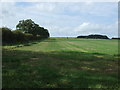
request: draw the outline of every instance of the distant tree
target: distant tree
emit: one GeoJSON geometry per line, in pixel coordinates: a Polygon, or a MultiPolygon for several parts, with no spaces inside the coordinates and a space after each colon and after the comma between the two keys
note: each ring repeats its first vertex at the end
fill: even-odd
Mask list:
{"type": "Polygon", "coordinates": [[[87,36],[77,36],[77,38],[87,38],[87,36]]]}
{"type": "Polygon", "coordinates": [[[109,39],[106,35],[102,35],[92,34],[91,35],[85,36],[77,36],[77,38],[85,38],[98,39],[109,39]]]}
{"type": "Polygon", "coordinates": [[[114,36],[112,39],[120,40],[120,38],[116,38],[118,37],[114,38],[114,36]]]}
{"type": "Polygon", "coordinates": [[[109,39],[106,35],[102,35],[92,34],[93,35],[89,35],[88,38],[99,39],[109,39]]]}

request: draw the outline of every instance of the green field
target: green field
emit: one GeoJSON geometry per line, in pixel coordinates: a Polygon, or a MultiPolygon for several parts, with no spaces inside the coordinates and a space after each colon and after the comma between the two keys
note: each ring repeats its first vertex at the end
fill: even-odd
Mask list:
{"type": "Polygon", "coordinates": [[[120,58],[118,52],[118,41],[116,40],[111,40],[89,39],[84,39],[68,38],[70,39],[62,38],[51,38],[46,40],[26,43],[25,44],[21,44],[10,46],[3,46],[3,50],[2,52],[3,56],[2,71],[3,84],[3,88],[113,88],[117,90],[118,86],[118,59],[120,58]]]}

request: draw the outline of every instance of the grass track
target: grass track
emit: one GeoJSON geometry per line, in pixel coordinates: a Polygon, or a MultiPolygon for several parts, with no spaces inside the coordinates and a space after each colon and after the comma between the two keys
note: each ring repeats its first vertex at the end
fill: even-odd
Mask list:
{"type": "Polygon", "coordinates": [[[15,87],[24,88],[22,87],[31,88],[31,87],[38,88],[66,88],[64,87],[71,88],[115,88],[117,89],[119,85],[118,84],[118,59],[120,58],[118,54],[118,41],[116,40],[110,40],[90,39],[80,39],[68,38],[70,39],[62,38],[51,38],[40,42],[31,42],[26,45],[25,45],[3,46],[3,88],[17,88],[15,87]]]}

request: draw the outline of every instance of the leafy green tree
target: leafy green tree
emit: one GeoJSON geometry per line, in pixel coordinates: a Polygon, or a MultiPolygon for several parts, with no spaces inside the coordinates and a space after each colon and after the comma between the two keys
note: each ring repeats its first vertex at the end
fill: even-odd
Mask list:
{"type": "Polygon", "coordinates": [[[36,24],[30,19],[26,19],[28,20],[24,20],[18,21],[20,22],[16,25],[16,29],[18,29],[26,33],[30,33],[33,28],[34,28],[34,24],[36,24]]]}
{"type": "Polygon", "coordinates": [[[48,30],[46,29],[44,29],[43,32],[43,37],[48,38],[49,36],[48,30]]]}
{"type": "Polygon", "coordinates": [[[20,22],[16,25],[16,29],[20,30],[25,33],[29,33],[33,35],[33,36],[37,36],[38,35],[44,38],[48,38],[49,37],[49,33],[47,29],[43,29],[45,28],[39,26],[38,24],[34,23],[35,22],[30,19],[26,19],[28,20],[24,20],[18,21],[20,22]]]}
{"type": "Polygon", "coordinates": [[[49,37],[49,33],[48,30],[43,28],[44,27],[39,27],[38,32],[37,30],[38,34],[39,35],[44,38],[48,38],[49,37]]]}

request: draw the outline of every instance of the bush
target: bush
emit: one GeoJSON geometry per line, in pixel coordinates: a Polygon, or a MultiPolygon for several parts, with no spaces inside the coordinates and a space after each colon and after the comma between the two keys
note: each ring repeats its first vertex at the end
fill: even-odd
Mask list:
{"type": "Polygon", "coordinates": [[[13,32],[14,40],[14,42],[21,42],[25,41],[25,36],[21,31],[17,30],[11,32],[13,32]]]}
{"type": "Polygon", "coordinates": [[[30,40],[34,40],[34,38],[32,34],[27,33],[23,34],[25,35],[25,40],[30,41],[30,40]]]}
{"type": "Polygon", "coordinates": [[[6,43],[8,43],[13,42],[13,38],[14,40],[13,35],[13,34],[11,30],[12,29],[10,29],[6,27],[1,27],[3,28],[0,28],[1,31],[2,29],[2,41],[6,43]]]}
{"type": "Polygon", "coordinates": [[[40,40],[46,38],[50,37],[49,36],[49,34],[47,30],[45,28],[44,33],[40,34],[42,33],[38,32],[40,33],[35,36],[32,35],[34,34],[26,33],[24,32],[23,34],[23,32],[19,30],[15,30],[13,31],[10,29],[6,27],[2,27],[1,29],[0,27],[0,31],[2,32],[1,36],[2,34],[2,40],[3,44],[7,44],[8,43],[12,44],[20,42],[21,44],[21,42],[25,42],[33,40],[40,40]]]}

